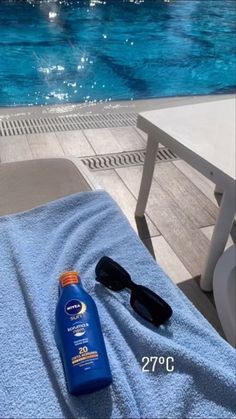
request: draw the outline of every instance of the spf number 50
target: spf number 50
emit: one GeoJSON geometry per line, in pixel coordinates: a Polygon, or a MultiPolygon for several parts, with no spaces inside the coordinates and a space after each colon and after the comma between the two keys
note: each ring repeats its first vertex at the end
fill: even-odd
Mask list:
{"type": "Polygon", "coordinates": [[[148,357],[144,356],[142,359],[142,363],[144,364],[142,367],[142,372],[155,372],[155,371],[158,366],[162,366],[168,372],[173,372],[174,370],[174,358],[169,356],[170,357],[159,356],[161,357],[155,356],[148,357]]]}

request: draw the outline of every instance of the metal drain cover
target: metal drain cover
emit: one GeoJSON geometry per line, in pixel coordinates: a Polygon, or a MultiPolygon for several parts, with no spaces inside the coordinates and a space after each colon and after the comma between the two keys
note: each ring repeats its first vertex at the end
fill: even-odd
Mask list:
{"type": "Polygon", "coordinates": [[[67,131],[83,129],[116,127],[127,126],[132,126],[136,125],[137,118],[137,114],[133,112],[127,113],[101,114],[79,115],[60,116],[51,118],[38,118],[18,119],[4,120],[0,121],[0,136],[6,136],[32,134],[50,132],[67,131]]]}
{"type": "MultiPolygon", "coordinates": [[[[107,170],[115,168],[131,166],[139,165],[143,165],[146,153],[145,149],[141,150],[127,152],[117,153],[106,155],[102,155],[87,157],[80,158],[81,161],[92,171],[107,170]]],[[[157,153],[156,160],[159,162],[164,162],[173,161],[179,158],[169,149],[164,147],[159,149],[157,153]]]]}

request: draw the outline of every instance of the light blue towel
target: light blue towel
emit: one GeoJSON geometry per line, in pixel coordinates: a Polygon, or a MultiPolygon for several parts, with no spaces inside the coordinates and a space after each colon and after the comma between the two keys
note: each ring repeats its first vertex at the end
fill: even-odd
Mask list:
{"type": "Polygon", "coordinates": [[[151,257],[138,238],[117,206],[105,192],[99,191],[70,196],[18,215],[0,218],[0,352],[1,356],[0,373],[0,417],[11,418],[234,418],[236,410],[234,392],[236,384],[235,371],[236,351],[221,338],[164,273],[151,257]],[[75,397],[67,393],[61,361],[54,340],[55,309],[58,295],[58,278],[61,271],[75,269],[80,271],[84,287],[96,301],[100,316],[114,381],[111,387],[90,395],[75,397]],[[129,306],[129,292],[113,293],[95,282],[95,265],[104,254],[118,261],[128,270],[135,281],[151,288],[169,302],[173,309],[173,319],[165,326],[157,329],[138,317],[129,306]],[[174,357],[175,372],[167,372],[164,366],[157,363],[154,372],[142,372],[142,357],[174,357]]]}

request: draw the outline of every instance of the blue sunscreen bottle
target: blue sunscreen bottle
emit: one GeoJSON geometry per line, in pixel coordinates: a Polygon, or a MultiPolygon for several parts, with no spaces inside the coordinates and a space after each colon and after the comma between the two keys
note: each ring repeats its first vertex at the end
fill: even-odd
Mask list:
{"type": "Polygon", "coordinates": [[[101,389],[111,384],[112,378],[108,359],[97,310],[95,303],[91,297],[82,287],[80,278],[77,272],[68,271],[63,273],[60,277],[60,294],[56,310],[56,341],[62,359],[66,381],[69,393],[76,395],[90,393],[101,389]]]}

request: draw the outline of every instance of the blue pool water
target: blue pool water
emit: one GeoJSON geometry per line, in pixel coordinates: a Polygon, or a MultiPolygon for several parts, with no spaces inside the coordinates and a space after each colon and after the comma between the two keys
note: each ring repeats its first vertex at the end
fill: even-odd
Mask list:
{"type": "Polygon", "coordinates": [[[111,0],[78,1],[74,0],[46,1],[39,0],[23,1],[11,1],[1,0],[0,5],[0,106],[86,102],[105,100],[136,99],[172,96],[234,92],[236,83],[236,44],[235,40],[236,2],[228,0],[135,0],[131,1],[111,0]]]}

